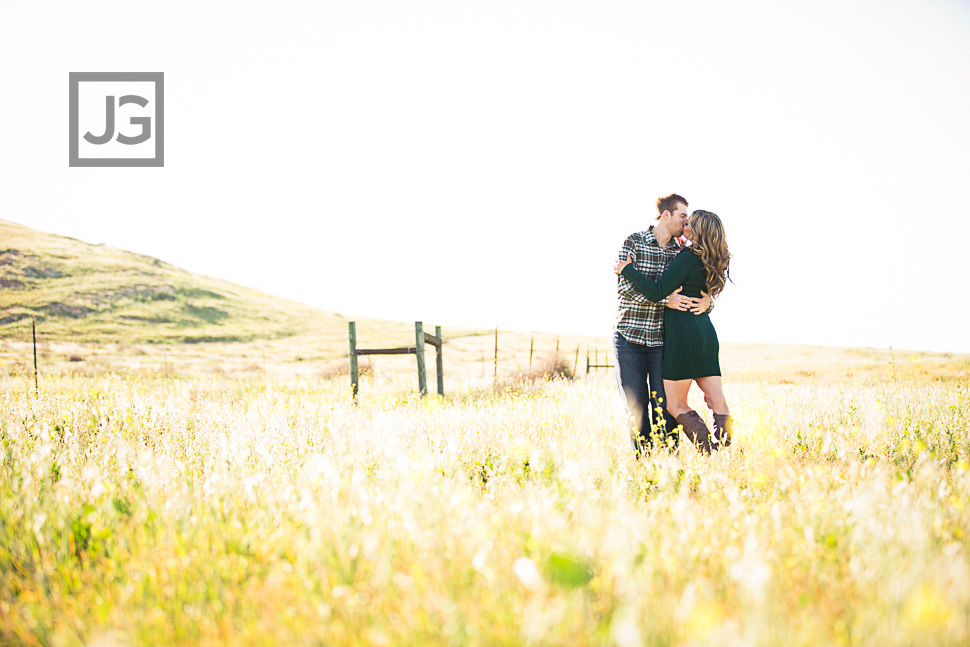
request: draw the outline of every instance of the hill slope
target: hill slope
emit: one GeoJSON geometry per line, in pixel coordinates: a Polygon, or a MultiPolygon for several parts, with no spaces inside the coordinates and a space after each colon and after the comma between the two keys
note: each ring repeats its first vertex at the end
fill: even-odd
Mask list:
{"type": "Polygon", "coordinates": [[[20,336],[33,315],[48,336],[63,340],[100,342],[161,343],[227,342],[286,337],[325,325],[338,327],[342,317],[224,281],[189,272],[151,257],[43,232],[0,219],[0,337],[20,336]]]}

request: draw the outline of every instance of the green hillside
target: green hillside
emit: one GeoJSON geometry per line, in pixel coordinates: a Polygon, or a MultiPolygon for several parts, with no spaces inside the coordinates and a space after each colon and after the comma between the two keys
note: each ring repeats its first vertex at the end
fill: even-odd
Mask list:
{"type": "Polygon", "coordinates": [[[151,257],[43,232],[0,219],[0,338],[21,337],[32,315],[47,337],[67,341],[89,342],[168,343],[233,342],[280,338],[323,328],[346,329],[343,317],[220,280],[192,273],[151,257]]]}

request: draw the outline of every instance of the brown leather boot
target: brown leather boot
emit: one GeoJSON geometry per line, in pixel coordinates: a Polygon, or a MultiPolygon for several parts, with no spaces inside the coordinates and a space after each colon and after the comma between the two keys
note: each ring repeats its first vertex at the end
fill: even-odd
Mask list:
{"type": "Polygon", "coordinates": [[[714,431],[712,441],[716,449],[731,446],[733,421],[729,414],[721,414],[713,413],[714,423],[714,431]]]}
{"type": "Polygon", "coordinates": [[[699,415],[696,411],[691,410],[676,417],[677,422],[683,427],[685,435],[688,437],[698,450],[709,454],[711,451],[711,444],[710,433],[706,425],[699,415]]]}

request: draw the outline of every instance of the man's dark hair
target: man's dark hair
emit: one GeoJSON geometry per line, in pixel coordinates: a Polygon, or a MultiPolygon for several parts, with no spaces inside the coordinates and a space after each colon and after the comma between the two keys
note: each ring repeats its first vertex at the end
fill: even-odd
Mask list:
{"type": "Polygon", "coordinates": [[[683,204],[685,208],[689,205],[685,198],[677,194],[670,194],[670,195],[657,199],[657,210],[658,218],[665,211],[670,211],[672,214],[676,209],[678,204],[683,204]]]}

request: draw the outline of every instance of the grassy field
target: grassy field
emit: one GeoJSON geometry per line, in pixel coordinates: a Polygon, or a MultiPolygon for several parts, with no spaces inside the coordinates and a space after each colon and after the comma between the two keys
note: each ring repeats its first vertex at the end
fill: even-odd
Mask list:
{"type": "Polygon", "coordinates": [[[723,344],[722,364],[737,429],[733,448],[707,458],[687,444],[635,462],[611,371],[585,371],[587,358],[607,364],[608,338],[500,331],[498,358],[493,330],[444,329],[445,398],[418,396],[414,356],[369,357],[358,405],[352,405],[347,368],[347,321],[356,320],[360,348],[412,346],[414,324],[371,320],[318,310],[170,266],[160,260],[45,233],[0,220],[0,626],[0,644],[88,646],[181,645],[962,645],[970,642],[970,357],[911,351],[723,344]],[[581,379],[536,379],[552,360],[581,379]],[[39,380],[33,373],[32,318],[37,322],[39,380]]]}
{"type": "MultiPolygon", "coordinates": [[[[733,346],[725,349],[726,389],[737,423],[735,446],[711,457],[699,456],[689,444],[634,461],[612,378],[604,371],[588,379],[514,382],[497,391],[475,359],[491,340],[468,338],[463,372],[454,349],[446,399],[416,397],[410,379],[411,364],[389,365],[362,384],[360,405],[352,406],[345,380],[287,373],[287,361],[260,371],[209,372],[202,361],[180,377],[120,365],[43,375],[40,398],[33,395],[33,375],[9,364],[0,381],[0,643],[16,645],[962,645],[970,641],[970,383],[967,357],[891,352],[733,346]]],[[[503,365],[503,374],[526,360],[520,353],[503,365]]]]}

